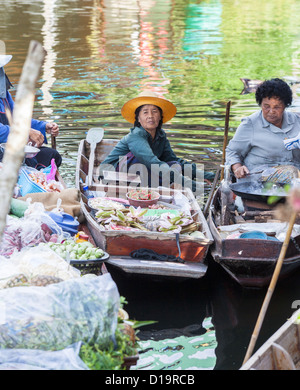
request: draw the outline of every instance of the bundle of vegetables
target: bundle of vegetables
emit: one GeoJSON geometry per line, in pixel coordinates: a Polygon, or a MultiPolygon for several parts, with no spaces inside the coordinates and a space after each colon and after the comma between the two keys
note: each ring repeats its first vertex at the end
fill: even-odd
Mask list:
{"type": "Polygon", "coordinates": [[[139,207],[137,208],[131,207],[119,209],[121,208],[108,207],[99,209],[95,215],[97,222],[106,230],[128,230],[135,231],[139,230],[148,231],[156,231],[166,233],[170,232],[174,233],[189,234],[198,230],[199,226],[190,215],[184,212],[180,212],[175,216],[171,212],[167,212],[155,217],[155,223],[146,216],[149,210],[148,208],[143,209],[139,207]]]}
{"type": "Polygon", "coordinates": [[[127,368],[132,365],[135,365],[138,358],[138,338],[136,335],[139,327],[155,323],[155,321],[142,321],[130,320],[127,312],[123,310],[123,305],[128,303],[122,295],[120,298],[120,304],[118,316],[118,320],[114,342],[111,342],[104,348],[96,344],[90,344],[84,343],[81,347],[80,356],[84,363],[92,370],[119,370],[127,368]]]}
{"type": "Polygon", "coordinates": [[[117,318],[120,298],[117,287],[109,273],[91,278],[76,278],[42,287],[32,286],[7,288],[0,291],[0,316],[1,320],[0,327],[0,348],[19,348],[49,350],[59,350],[79,341],[98,344],[101,348],[109,344],[115,334],[117,323],[117,318]]]}
{"type": "Polygon", "coordinates": [[[160,224],[159,228],[158,226],[158,231],[167,233],[168,232],[187,234],[196,231],[198,228],[198,224],[193,220],[191,216],[183,212],[182,212],[177,216],[173,216],[167,213],[161,215],[160,224]]]}
{"type": "Polygon", "coordinates": [[[96,247],[91,243],[87,241],[83,241],[79,243],[72,239],[63,241],[63,243],[48,243],[51,249],[57,253],[60,256],[65,259],[78,260],[99,259],[104,256],[104,251],[101,249],[96,247]]]}
{"type": "Polygon", "coordinates": [[[143,230],[147,231],[148,230],[144,225],[142,218],[147,211],[147,209],[141,209],[139,206],[136,210],[132,205],[128,208],[117,209],[115,208],[108,208],[99,210],[95,215],[97,222],[104,227],[105,230],[143,230]]]}

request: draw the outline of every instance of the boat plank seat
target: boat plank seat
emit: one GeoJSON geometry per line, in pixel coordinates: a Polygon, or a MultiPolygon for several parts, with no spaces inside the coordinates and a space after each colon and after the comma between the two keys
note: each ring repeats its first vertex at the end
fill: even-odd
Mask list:
{"type": "Polygon", "coordinates": [[[276,343],[273,343],[272,347],[272,351],[276,370],[296,370],[296,368],[294,363],[290,355],[289,354],[283,347],[276,343]]]}

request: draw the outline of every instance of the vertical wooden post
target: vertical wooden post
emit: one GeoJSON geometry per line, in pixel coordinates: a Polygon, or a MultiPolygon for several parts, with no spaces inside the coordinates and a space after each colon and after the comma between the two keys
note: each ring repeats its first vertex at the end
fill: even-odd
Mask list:
{"type": "Polygon", "coordinates": [[[45,56],[45,51],[40,43],[31,40],[26,60],[24,64],[18,87],[16,94],[12,122],[4,153],[2,169],[0,175],[0,197],[1,201],[0,216],[0,242],[6,225],[6,217],[10,210],[10,204],[14,189],[18,179],[18,173],[24,159],[24,148],[28,141],[35,95],[35,85],[38,79],[43,61],[45,56]]]}
{"type": "Polygon", "coordinates": [[[227,146],[228,140],[229,123],[230,111],[231,101],[229,101],[226,106],[226,111],[225,124],[224,133],[223,150],[222,157],[221,170],[221,174],[220,181],[222,181],[224,177],[224,167],[226,156],[226,151],[225,151],[227,146]]]}

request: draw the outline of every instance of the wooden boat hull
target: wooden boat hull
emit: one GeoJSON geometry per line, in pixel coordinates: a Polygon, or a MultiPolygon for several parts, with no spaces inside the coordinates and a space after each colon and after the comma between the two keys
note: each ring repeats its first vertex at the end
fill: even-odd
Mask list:
{"type": "Polygon", "coordinates": [[[300,314],[300,310],[297,310],[290,319],[289,319],[258,349],[240,369],[241,370],[300,370],[300,341],[299,337],[300,331],[300,326],[296,320],[300,314]]]}
{"type": "MultiPolygon", "coordinates": [[[[88,205],[88,199],[83,190],[86,177],[88,173],[89,158],[89,146],[86,140],[82,140],[79,147],[76,175],[76,185],[81,193],[81,200],[82,210],[88,227],[97,245],[110,254],[110,258],[107,263],[122,270],[127,273],[149,275],[156,275],[185,278],[199,278],[205,275],[208,266],[204,262],[213,239],[206,221],[196,200],[190,190],[184,190],[184,193],[188,198],[194,210],[198,212],[196,217],[198,222],[202,225],[202,230],[205,234],[205,239],[197,240],[187,235],[180,235],[179,242],[181,257],[186,263],[151,261],[132,258],[129,254],[133,251],[141,249],[151,249],[160,254],[164,254],[175,256],[179,256],[179,248],[174,234],[170,234],[155,232],[112,230],[102,230],[97,222],[92,216],[90,207],[88,205]]],[[[120,183],[108,185],[97,182],[97,168],[105,156],[104,149],[108,154],[110,149],[114,146],[113,140],[103,140],[103,146],[97,145],[94,172],[93,176],[94,184],[89,190],[99,194],[105,192],[107,196],[119,196],[124,198],[129,188],[127,185],[119,185],[120,183]]],[[[168,190],[172,194],[174,190],[168,190]]]]}
{"type": "MultiPolygon", "coordinates": [[[[213,259],[236,281],[241,285],[245,287],[264,287],[270,283],[282,246],[282,242],[262,239],[241,239],[237,238],[229,239],[225,239],[221,237],[216,220],[216,214],[219,210],[218,204],[220,194],[216,192],[212,205],[209,212],[208,224],[214,239],[214,243],[211,247],[211,254],[213,259]]],[[[280,275],[280,279],[288,276],[296,269],[300,267],[300,252],[296,247],[300,248],[300,235],[290,241],[282,267],[280,275]]]]}

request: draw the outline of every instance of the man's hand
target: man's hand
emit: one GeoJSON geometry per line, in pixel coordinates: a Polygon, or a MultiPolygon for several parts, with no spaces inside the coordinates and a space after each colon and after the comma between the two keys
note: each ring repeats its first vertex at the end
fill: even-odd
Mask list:
{"type": "Polygon", "coordinates": [[[57,135],[58,137],[59,132],[59,128],[57,124],[53,122],[51,124],[50,122],[46,124],[46,131],[47,133],[52,135],[56,137],[57,135]]]}
{"type": "Polygon", "coordinates": [[[34,146],[38,148],[44,143],[44,138],[43,134],[39,131],[34,129],[30,129],[29,134],[29,142],[30,140],[32,142],[32,146],[34,146]]]}

